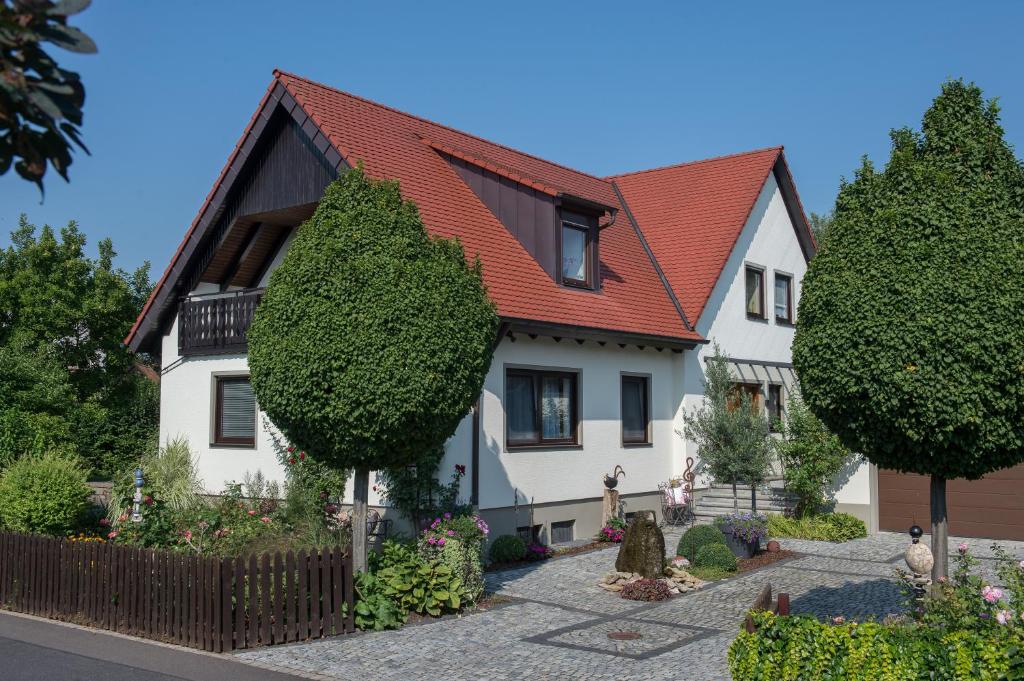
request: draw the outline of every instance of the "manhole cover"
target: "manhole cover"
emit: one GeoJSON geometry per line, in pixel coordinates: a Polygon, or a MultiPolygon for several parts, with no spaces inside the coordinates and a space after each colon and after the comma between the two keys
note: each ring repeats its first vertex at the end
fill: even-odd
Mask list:
{"type": "Polygon", "coordinates": [[[640,632],[634,631],[612,631],[607,634],[609,639],[622,641],[639,639],[643,636],[640,632]]]}

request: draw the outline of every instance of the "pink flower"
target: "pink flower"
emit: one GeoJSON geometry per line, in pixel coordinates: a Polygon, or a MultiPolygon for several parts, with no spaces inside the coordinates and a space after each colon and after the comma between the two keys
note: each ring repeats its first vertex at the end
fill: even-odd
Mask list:
{"type": "Polygon", "coordinates": [[[1024,570],[1024,560],[1020,561],[1019,565],[1022,570],[1024,570]]]}
{"type": "Polygon", "coordinates": [[[452,518],[450,517],[452,517],[451,513],[446,512],[443,517],[447,520],[452,518]]]}
{"type": "Polygon", "coordinates": [[[118,531],[115,530],[108,533],[107,538],[111,540],[115,539],[118,535],[118,531]]]}
{"type": "Polygon", "coordinates": [[[247,514],[250,516],[254,516],[256,515],[256,511],[252,509],[251,509],[247,511],[247,514]]]}
{"type": "Polygon", "coordinates": [[[999,624],[1004,625],[1008,623],[1012,619],[1012,614],[1007,610],[1004,609],[997,612],[995,617],[999,624]]]}
{"type": "Polygon", "coordinates": [[[184,537],[186,541],[190,541],[192,538],[192,532],[189,530],[185,530],[183,534],[184,537]]]}
{"type": "Polygon", "coordinates": [[[294,446],[290,446],[287,448],[287,452],[290,453],[294,452],[295,449],[294,446]]]}
{"type": "Polygon", "coordinates": [[[127,521],[129,517],[129,513],[123,513],[117,518],[118,522],[123,522],[127,521]]]}
{"type": "Polygon", "coordinates": [[[271,522],[270,518],[266,516],[260,517],[260,521],[265,524],[267,524],[271,522]]]}
{"type": "Polygon", "coordinates": [[[845,618],[842,616],[835,616],[833,619],[833,623],[837,625],[840,625],[845,623],[845,618]]]}
{"type": "Polygon", "coordinates": [[[304,461],[306,457],[306,453],[303,451],[301,452],[300,453],[300,460],[304,461]]]}
{"type": "Polygon", "coordinates": [[[295,465],[297,460],[296,459],[295,457],[291,457],[289,460],[289,464],[291,465],[295,465]]]}
{"type": "Polygon", "coordinates": [[[154,502],[153,497],[149,495],[146,495],[143,500],[143,504],[144,502],[147,506],[151,506],[154,502]]]}
{"type": "Polygon", "coordinates": [[[99,521],[99,525],[105,527],[110,525],[110,521],[106,518],[101,518],[99,521]]]}
{"type": "Polygon", "coordinates": [[[446,541],[443,537],[437,539],[437,545],[440,546],[444,546],[446,541]]]}
{"type": "Polygon", "coordinates": [[[965,543],[961,543],[958,545],[958,549],[959,553],[964,554],[968,551],[968,547],[965,543]]]}
{"type": "Polygon", "coordinates": [[[447,536],[452,537],[456,536],[455,535],[455,532],[452,530],[448,530],[447,532],[447,536]]]}
{"type": "Polygon", "coordinates": [[[982,596],[985,601],[989,603],[994,603],[998,601],[1003,597],[1003,593],[1001,589],[986,585],[982,590],[982,596]]]}

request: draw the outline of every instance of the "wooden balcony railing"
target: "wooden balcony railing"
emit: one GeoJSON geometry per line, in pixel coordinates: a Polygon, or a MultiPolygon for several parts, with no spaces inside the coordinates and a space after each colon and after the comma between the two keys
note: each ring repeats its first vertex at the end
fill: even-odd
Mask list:
{"type": "Polygon", "coordinates": [[[262,297],[264,289],[249,289],[228,294],[217,294],[213,296],[188,298],[183,301],[180,308],[178,343],[180,356],[247,352],[247,332],[252,320],[254,312],[262,297]]]}

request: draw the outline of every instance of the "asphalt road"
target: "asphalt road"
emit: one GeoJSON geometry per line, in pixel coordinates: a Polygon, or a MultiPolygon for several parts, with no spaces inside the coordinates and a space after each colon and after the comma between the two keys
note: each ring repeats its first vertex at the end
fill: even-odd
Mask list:
{"type": "Polygon", "coordinates": [[[215,656],[79,628],[0,612],[0,681],[299,681],[299,677],[272,672],[236,662],[227,656],[215,656]]]}

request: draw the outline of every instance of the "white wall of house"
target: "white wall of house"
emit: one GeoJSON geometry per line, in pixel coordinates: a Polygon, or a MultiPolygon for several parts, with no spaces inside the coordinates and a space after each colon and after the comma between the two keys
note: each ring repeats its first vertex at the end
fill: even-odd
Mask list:
{"type": "MultiPolygon", "coordinates": [[[[683,409],[692,410],[701,405],[704,390],[703,375],[706,358],[714,354],[715,342],[731,358],[771,362],[790,363],[795,329],[792,325],[776,322],[773,309],[774,276],[776,272],[792,275],[794,316],[800,299],[800,282],[808,268],[778,185],[772,174],[765,184],[696,326],[696,330],[712,342],[684,355],[683,409]],[[768,320],[749,319],[746,313],[745,286],[745,268],[748,264],[765,268],[765,297],[768,320]]],[[[870,486],[867,463],[848,467],[837,479],[836,501],[842,504],[870,504],[870,486]]],[[[688,456],[694,457],[700,469],[695,442],[679,439],[677,466],[688,456]]],[[[766,373],[778,382],[788,383],[788,373],[766,368],[766,373]]],[[[677,428],[682,429],[682,412],[676,415],[677,428]]],[[[708,478],[699,475],[698,486],[706,485],[708,478]]],[[[753,373],[745,377],[753,379],[753,373]]]]}
{"type": "Polygon", "coordinates": [[[485,509],[546,502],[600,498],[603,492],[603,477],[620,464],[626,473],[616,488],[623,494],[650,492],[672,475],[673,417],[678,407],[680,356],[668,350],[621,348],[613,342],[602,347],[591,340],[581,345],[571,340],[556,341],[519,335],[514,343],[503,339],[497,350],[484,386],[481,412],[480,507],[485,509]],[[579,372],[580,446],[575,448],[509,449],[505,443],[505,422],[504,397],[505,371],[508,366],[523,368],[550,368],[579,372]],[[621,439],[621,372],[650,375],[652,436],[650,445],[623,446],[621,439]]]}

